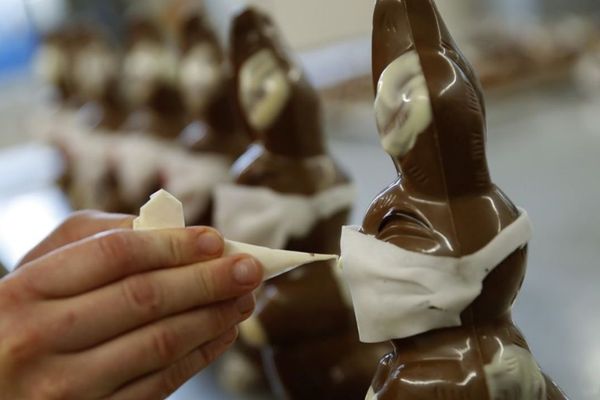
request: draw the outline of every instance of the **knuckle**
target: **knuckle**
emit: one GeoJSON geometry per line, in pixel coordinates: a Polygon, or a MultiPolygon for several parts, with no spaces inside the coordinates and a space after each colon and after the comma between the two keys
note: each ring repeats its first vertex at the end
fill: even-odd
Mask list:
{"type": "Polygon", "coordinates": [[[74,400],[78,398],[75,388],[71,380],[64,376],[58,376],[55,374],[50,374],[42,378],[43,379],[31,388],[36,392],[32,398],[42,400],[74,400]]]}
{"type": "Polygon", "coordinates": [[[179,238],[175,235],[168,235],[167,240],[167,250],[169,259],[180,261],[184,259],[184,253],[182,244],[179,238]]]}
{"type": "Polygon", "coordinates": [[[58,229],[63,236],[70,237],[75,237],[82,223],[92,219],[95,212],[90,210],[85,210],[81,211],[77,211],[71,214],[61,225],[58,229]]]}
{"type": "Polygon", "coordinates": [[[117,262],[121,261],[124,265],[128,260],[128,258],[131,251],[132,245],[130,236],[124,231],[120,231],[116,230],[99,236],[96,241],[100,254],[107,259],[117,262]]]}
{"type": "Polygon", "coordinates": [[[151,338],[151,349],[157,356],[160,362],[167,365],[177,358],[179,347],[179,340],[178,336],[174,330],[169,328],[160,328],[155,331],[151,338]]]}
{"type": "Polygon", "coordinates": [[[173,365],[162,374],[161,385],[161,389],[160,391],[163,396],[167,396],[175,391],[188,379],[195,373],[193,364],[191,362],[188,357],[173,365]]]}
{"type": "Polygon", "coordinates": [[[7,365],[11,369],[18,369],[28,364],[41,350],[43,343],[43,336],[40,331],[26,327],[21,326],[17,335],[13,334],[7,337],[2,337],[2,353],[0,358],[3,360],[3,364],[7,365]]]}
{"type": "Polygon", "coordinates": [[[148,275],[134,275],[122,281],[122,290],[125,302],[134,313],[147,317],[152,317],[160,314],[163,301],[160,288],[148,275]]]}
{"type": "Polygon", "coordinates": [[[206,345],[196,350],[198,358],[202,368],[206,367],[216,360],[218,354],[214,346],[206,345]]]}
{"type": "Polygon", "coordinates": [[[216,281],[210,269],[206,267],[206,264],[200,264],[198,267],[194,268],[194,274],[195,280],[199,290],[204,296],[207,300],[211,300],[216,298],[216,281]]]}
{"type": "Polygon", "coordinates": [[[236,321],[236,313],[233,311],[232,306],[224,306],[214,309],[211,313],[212,325],[217,332],[221,332],[229,327],[235,323],[236,321]]]}
{"type": "Polygon", "coordinates": [[[26,288],[26,285],[20,283],[26,283],[22,280],[13,279],[9,281],[0,282],[0,310],[6,310],[13,309],[22,305],[24,299],[23,292],[26,288]]]}

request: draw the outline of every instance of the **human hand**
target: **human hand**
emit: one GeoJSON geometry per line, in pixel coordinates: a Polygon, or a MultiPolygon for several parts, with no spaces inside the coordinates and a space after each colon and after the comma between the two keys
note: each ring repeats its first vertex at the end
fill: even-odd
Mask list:
{"type": "Polygon", "coordinates": [[[98,217],[95,223],[87,217],[78,216],[85,220],[80,227],[60,228],[26,257],[20,268],[0,281],[0,399],[163,399],[225,351],[237,337],[237,324],[249,317],[254,307],[252,292],[261,282],[262,269],[256,260],[245,256],[222,257],[223,239],[213,229],[200,227],[154,231],[137,231],[113,228],[130,224],[131,217],[98,217]]]}

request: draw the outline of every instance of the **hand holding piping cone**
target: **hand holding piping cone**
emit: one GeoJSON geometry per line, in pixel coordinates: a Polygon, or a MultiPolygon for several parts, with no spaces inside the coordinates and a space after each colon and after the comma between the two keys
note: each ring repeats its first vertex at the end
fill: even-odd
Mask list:
{"type": "MultiPolygon", "coordinates": [[[[233,241],[225,240],[225,248],[223,256],[228,256],[238,254],[248,254],[260,261],[264,269],[264,280],[270,279],[287,272],[299,266],[318,261],[339,260],[337,255],[316,254],[272,249],[233,241]]],[[[182,205],[180,201],[165,190],[160,190],[151,196],[151,200],[141,208],[139,217],[133,221],[134,230],[181,228],[185,227],[182,205]]]]}

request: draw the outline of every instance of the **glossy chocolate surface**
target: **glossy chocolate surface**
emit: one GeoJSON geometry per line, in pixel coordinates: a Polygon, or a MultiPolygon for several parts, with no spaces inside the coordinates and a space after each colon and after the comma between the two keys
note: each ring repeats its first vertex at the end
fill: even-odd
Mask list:
{"type": "MultiPolygon", "coordinates": [[[[235,74],[239,78],[241,68],[250,57],[262,50],[267,50],[273,55],[277,62],[277,67],[285,73],[291,86],[291,93],[285,106],[279,116],[268,128],[261,130],[249,129],[255,138],[260,140],[268,151],[274,154],[296,158],[304,158],[326,153],[322,128],[320,103],[317,93],[297,64],[293,63],[291,54],[281,39],[280,33],[269,17],[254,10],[250,9],[239,15],[235,20],[231,37],[232,62],[235,74]]],[[[239,79],[238,79],[238,93],[239,95],[239,79]]]]}
{"type": "MultiPolygon", "coordinates": [[[[373,80],[376,87],[384,70],[399,57],[413,51],[418,55],[431,102],[432,120],[406,154],[391,156],[399,174],[398,180],[375,199],[364,219],[363,232],[408,250],[436,256],[462,257],[478,251],[518,217],[519,210],[492,182],[488,169],[485,150],[485,108],[482,91],[470,65],[457,47],[432,0],[377,0],[373,24],[373,80]]],[[[382,359],[372,384],[377,399],[494,399],[484,371],[495,355],[512,345],[528,350],[527,343],[511,320],[510,309],[524,279],[526,264],[527,248],[521,248],[506,258],[484,281],[482,293],[462,315],[462,326],[428,332],[414,337],[393,341],[394,351],[382,359]]],[[[558,388],[546,377],[547,399],[565,398],[558,388]]],[[[507,391],[502,399],[523,399],[517,391],[507,391]]]]}
{"type": "MultiPolygon", "coordinates": [[[[261,351],[271,387],[282,399],[362,399],[367,390],[378,359],[390,348],[386,345],[366,345],[359,343],[351,311],[344,302],[330,264],[304,266],[267,282],[257,296],[257,316],[265,331],[269,342],[261,351]]],[[[267,129],[255,130],[244,112],[245,124],[259,144],[250,148],[235,165],[233,170],[237,185],[266,187],[283,194],[297,194],[310,196],[338,185],[348,183],[349,179],[328,154],[324,142],[320,106],[315,90],[308,82],[283,45],[279,34],[268,17],[250,8],[235,18],[232,33],[232,58],[237,81],[239,103],[239,86],[240,72],[246,61],[257,53],[266,49],[276,56],[278,67],[286,73],[290,89],[286,104],[267,129]]],[[[341,226],[347,221],[349,210],[342,210],[335,215],[321,221],[303,238],[289,240],[286,249],[322,253],[338,253],[341,226]]]]}

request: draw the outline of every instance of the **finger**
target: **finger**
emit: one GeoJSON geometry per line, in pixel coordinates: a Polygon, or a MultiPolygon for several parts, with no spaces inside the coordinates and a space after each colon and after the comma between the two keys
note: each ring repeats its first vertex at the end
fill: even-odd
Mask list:
{"type": "Polygon", "coordinates": [[[250,294],[236,300],[196,310],[168,318],[134,331],[87,351],[79,353],[82,365],[95,365],[95,375],[88,381],[101,383],[107,394],[113,392],[126,383],[144,376],[164,369],[171,365],[193,350],[206,344],[218,337],[232,327],[250,316],[254,307],[254,297],[250,294]]]}
{"type": "Polygon", "coordinates": [[[217,339],[205,345],[194,350],[182,359],[165,369],[142,378],[127,385],[110,397],[110,400],[139,400],[137,399],[157,400],[165,398],[173,393],[181,386],[195,375],[207,367],[226,351],[230,348],[237,338],[238,332],[237,328],[232,328],[217,339]]]}
{"type": "Polygon", "coordinates": [[[56,346],[64,351],[78,351],[157,320],[189,310],[235,298],[250,292],[258,287],[262,280],[262,269],[258,262],[246,256],[238,255],[178,268],[136,275],[89,293],[60,301],[57,307],[63,315],[49,314],[48,318],[71,321],[63,334],[57,336],[56,346]]]}
{"type": "Polygon", "coordinates": [[[132,216],[120,214],[110,214],[97,211],[81,211],[72,214],[68,219],[57,228],[45,239],[35,247],[19,262],[18,267],[45,255],[52,251],[69,244],[108,230],[131,228],[134,217],[132,216]]]}
{"type": "Polygon", "coordinates": [[[176,267],[195,263],[220,257],[223,251],[223,239],[216,230],[205,227],[148,231],[117,230],[106,232],[63,247],[48,254],[26,265],[19,271],[28,288],[43,297],[54,298],[73,296],[90,291],[135,274],[159,269],[176,267]]]}

